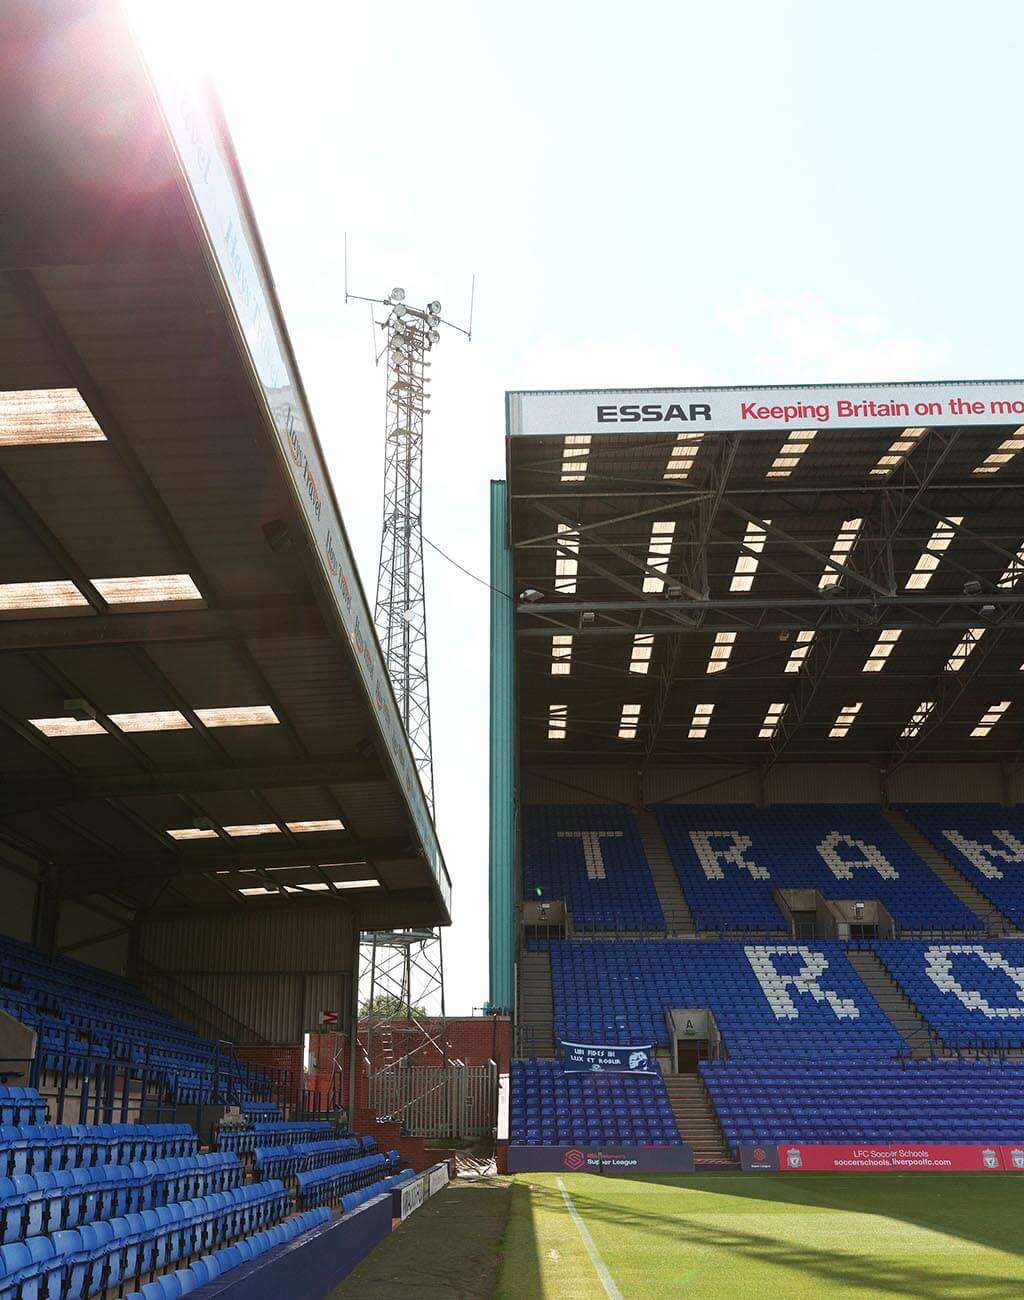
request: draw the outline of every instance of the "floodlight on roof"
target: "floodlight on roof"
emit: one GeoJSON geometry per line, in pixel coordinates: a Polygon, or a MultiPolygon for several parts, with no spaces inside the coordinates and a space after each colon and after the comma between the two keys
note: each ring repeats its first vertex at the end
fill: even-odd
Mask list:
{"type": "Polygon", "coordinates": [[[520,601],[524,603],[536,603],[544,599],[543,593],[535,588],[526,588],[520,595],[520,601]]]}
{"type": "Polygon", "coordinates": [[[435,328],[431,328],[428,332],[427,336],[431,344],[435,344],[439,342],[441,336],[439,331],[435,328]]]}
{"type": "Polygon", "coordinates": [[[391,290],[389,297],[391,302],[397,304],[403,302],[406,296],[404,288],[396,287],[391,290]]]}
{"type": "Polygon", "coordinates": [[[434,300],[427,304],[427,310],[431,315],[440,316],[442,309],[441,302],[434,300]]]}

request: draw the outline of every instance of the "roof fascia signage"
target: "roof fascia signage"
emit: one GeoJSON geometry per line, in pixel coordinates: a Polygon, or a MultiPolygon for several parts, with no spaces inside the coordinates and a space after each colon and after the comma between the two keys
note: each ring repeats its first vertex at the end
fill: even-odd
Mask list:
{"type": "Polygon", "coordinates": [[[507,431],[510,436],[614,435],[790,429],[794,428],[839,429],[1024,424],[1024,380],[927,383],[885,383],[861,385],[633,390],[529,391],[507,393],[507,431]]]}
{"type": "Polygon", "coordinates": [[[201,78],[145,52],[143,56],[185,178],[233,309],[271,418],[278,449],[315,548],[388,753],[445,907],[450,905],[450,881],[375,635],[374,627],[298,375],[237,176],[207,107],[210,91],[201,78]]]}

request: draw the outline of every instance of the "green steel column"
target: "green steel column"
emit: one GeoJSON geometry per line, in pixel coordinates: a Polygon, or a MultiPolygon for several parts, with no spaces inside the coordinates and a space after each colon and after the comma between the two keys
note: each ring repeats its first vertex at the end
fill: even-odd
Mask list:
{"type": "Polygon", "coordinates": [[[489,890],[490,950],[490,1010],[511,1013],[514,1007],[516,933],[515,922],[515,802],[514,615],[512,555],[508,545],[508,499],[505,481],[491,481],[491,544],[490,679],[489,890]]]}

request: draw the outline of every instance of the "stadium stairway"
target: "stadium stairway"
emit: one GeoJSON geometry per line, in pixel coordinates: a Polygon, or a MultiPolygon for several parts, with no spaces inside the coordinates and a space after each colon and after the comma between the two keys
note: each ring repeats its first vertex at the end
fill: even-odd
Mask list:
{"type": "Polygon", "coordinates": [[[911,1001],[896,983],[874,952],[866,950],[847,950],[847,959],[857,972],[877,1004],[907,1044],[913,1058],[920,1059],[947,1054],[941,1041],[928,1025],[911,1001]]]}
{"type": "Polygon", "coordinates": [[[693,1148],[695,1161],[703,1165],[732,1163],[731,1155],[703,1080],[699,1074],[665,1074],[664,1081],[678,1130],[683,1140],[693,1148]]]}
{"type": "Polygon", "coordinates": [[[548,1058],[555,1057],[553,998],[550,955],[548,951],[527,950],[522,954],[519,971],[519,1022],[524,1032],[524,1040],[521,1046],[524,1055],[548,1058]]]}
{"type": "Polygon", "coordinates": [[[655,814],[648,809],[641,809],[636,814],[636,819],[655,888],[665,919],[668,933],[675,935],[695,935],[696,929],[692,914],[680,887],[678,877],[655,814]]]}
{"type": "Polygon", "coordinates": [[[940,880],[984,923],[989,934],[1016,934],[1020,933],[1011,920],[974,886],[955,866],[913,823],[902,811],[883,808],[883,816],[940,880]]]}

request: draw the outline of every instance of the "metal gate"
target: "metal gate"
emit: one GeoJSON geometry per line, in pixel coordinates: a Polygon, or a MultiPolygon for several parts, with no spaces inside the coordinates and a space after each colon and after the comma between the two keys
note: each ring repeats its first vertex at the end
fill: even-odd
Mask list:
{"type": "Polygon", "coordinates": [[[494,1061],[482,1066],[454,1065],[445,1067],[399,1066],[382,1070],[369,1077],[369,1099],[379,1118],[399,1122],[410,1135],[435,1138],[471,1138],[491,1134],[496,1123],[497,1091],[497,1069],[494,1061]]]}

